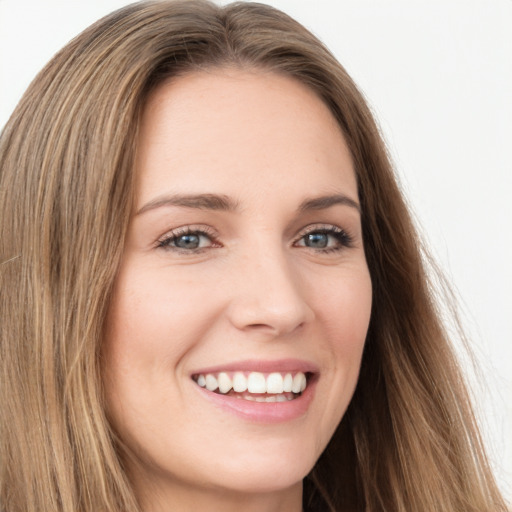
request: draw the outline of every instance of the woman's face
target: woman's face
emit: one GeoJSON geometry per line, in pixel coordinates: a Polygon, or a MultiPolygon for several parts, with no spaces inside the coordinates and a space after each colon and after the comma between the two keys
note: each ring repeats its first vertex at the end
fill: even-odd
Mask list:
{"type": "Polygon", "coordinates": [[[160,86],[150,97],[141,123],[136,204],[108,317],[104,355],[107,398],[112,424],[134,457],[128,465],[136,486],[172,492],[175,499],[202,491],[256,493],[300,491],[302,478],[309,472],[338,426],[356,386],[371,307],[371,284],[363,247],[357,187],[352,161],[343,136],[330,111],[315,94],[294,79],[270,73],[225,69],[189,74],[160,86]]]}

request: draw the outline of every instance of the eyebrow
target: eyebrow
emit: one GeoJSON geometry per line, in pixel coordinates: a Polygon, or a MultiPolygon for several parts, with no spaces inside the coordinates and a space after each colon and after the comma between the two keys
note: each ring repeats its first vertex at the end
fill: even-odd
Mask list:
{"type": "Polygon", "coordinates": [[[234,211],[238,209],[238,203],[227,196],[214,194],[207,194],[189,195],[178,194],[174,195],[158,197],[147,203],[136,212],[136,216],[148,211],[165,206],[176,206],[203,210],[226,211],[234,211]]]}
{"type": "MultiPolygon", "coordinates": [[[[135,215],[140,215],[148,211],[167,206],[175,206],[202,210],[223,211],[235,211],[239,209],[239,204],[228,196],[213,194],[203,194],[191,195],[175,194],[155,198],[140,208],[135,215]]],[[[345,205],[354,208],[360,213],[360,206],[357,202],[345,195],[341,194],[335,194],[304,200],[299,206],[298,211],[303,212],[313,210],[318,210],[327,209],[336,205],[345,205]]]]}
{"type": "Polygon", "coordinates": [[[336,205],[345,205],[356,209],[361,214],[361,209],[359,204],[354,200],[347,196],[342,194],[334,194],[332,195],[323,196],[316,198],[304,200],[299,207],[299,211],[303,212],[311,210],[320,210],[329,208],[336,205]]]}

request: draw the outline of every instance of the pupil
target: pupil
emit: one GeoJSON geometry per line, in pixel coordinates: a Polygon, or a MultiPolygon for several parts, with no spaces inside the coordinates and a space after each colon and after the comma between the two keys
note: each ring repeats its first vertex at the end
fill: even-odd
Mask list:
{"type": "Polygon", "coordinates": [[[321,233],[314,233],[307,235],[307,241],[306,245],[310,247],[317,248],[323,248],[327,247],[328,243],[328,238],[327,234],[321,233]]]}
{"type": "Polygon", "coordinates": [[[194,249],[198,247],[199,245],[199,235],[189,234],[187,235],[183,235],[178,238],[175,245],[181,248],[194,249]]]}

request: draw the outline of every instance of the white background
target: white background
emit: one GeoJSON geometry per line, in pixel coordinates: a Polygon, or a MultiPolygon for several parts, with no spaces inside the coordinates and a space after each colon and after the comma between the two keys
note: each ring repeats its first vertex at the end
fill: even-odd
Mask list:
{"type": "MultiPolygon", "coordinates": [[[[480,378],[472,377],[485,436],[501,486],[508,498],[512,498],[512,104],[512,0],[267,0],[303,23],[326,43],[364,91],[380,123],[405,191],[434,254],[455,288],[461,304],[463,321],[481,369],[480,378]]],[[[36,73],[59,48],[93,21],[128,2],[120,0],[0,0],[0,127],[4,124],[22,93],[36,73]]]]}

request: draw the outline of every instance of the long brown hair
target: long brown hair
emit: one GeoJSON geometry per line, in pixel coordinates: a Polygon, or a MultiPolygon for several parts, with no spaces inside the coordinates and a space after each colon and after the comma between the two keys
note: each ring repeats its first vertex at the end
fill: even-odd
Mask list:
{"type": "Polygon", "coordinates": [[[268,6],[240,2],[223,7],[201,0],[140,2],[120,10],[99,21],[66,46],[34,80],[3,131],[0,141],[0,306],[2,411],[1,416],[1,510],[12,512],[137,511],[138,507],[116,447],[116,436],[106,419],[100,369],[102,329],[132,207],[138,123],[147,97],[156,85],[172,76],[213,67],[236,66],[288,74],[310,87],[328,105],[343,131],[352,154],[358,180],[366,254],[373,285],[373,309],[358,386],[351,404],[332,440],[304,483],[304,503],[307,510],[496,512],[506,508],[489,469],[462,375],[440,318],[435,297],[425,269],[425,255],[396,181],[381,137],[365,101],[350,77],[324,46],[302,26],[284,14],[268,6]]]}

